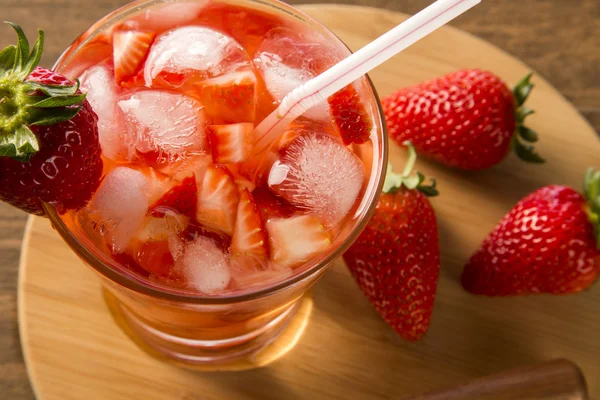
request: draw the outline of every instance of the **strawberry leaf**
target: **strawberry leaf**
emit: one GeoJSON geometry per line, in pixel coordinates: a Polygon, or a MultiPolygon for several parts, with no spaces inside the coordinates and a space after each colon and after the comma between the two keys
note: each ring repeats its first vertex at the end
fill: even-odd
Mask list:
{"type": "Polygon", "coordinates": [[[427,196],[437,196],[439,193],[436,188],[436,183],[435,179],[431,178],[431,185],[423,185],[425,178],[423,174],[417,171],[415,176],[412,173],[417,157],[416,152],[410,141],[405,141],[404,144],[407,148],[408,154],[403,172],[399,174],[393,172],[391,164],[388,165],[382,191],[385,193],[393,193],[403,186],[410,190],[416,189],[418,190],[427,196]]]}
{"type": "Polygon", "coordinates": [[[0,76],[5,74],[13,69],[16,55],[16,46],[10,45],[3,49],[0,53],[0,76]]]}
{"type": "Polygon", "coordinates": [[[23,68],[22,74],[24,78],[28,76],[34,69],[39,63],[42,55],[43,49],[44,37],[44,33],[42,30],[38,30],[38,37],[34,45],[32,52],[29,56],[26,63],[23,68]]]}
{"type": "Polygon", "coordinates": [[[530,94],[534,86],[530,81],[533,74],[534,73],[530,73],[524,77],[516,86],[513,90],[513,94],[517,105],[517,107],[521,107],[525,102],[530,94]]]}
{"type": "Polygon", "coordinates": [[[0,136],[0,156],[6,156],[25,162],[29,161],[30,158],[33,153],[39,150],[39,145],[37,139],[31,130],[22,124],[13,135],[8,135],[0,136]]]}
{"type": "Polygon", "coordinates": [[[513,150],[518,157],[522,160],[527,162],[540,164],[546,161],[537,153],[532,145],[522,143],[517,137],[513,137],[512,144],[513,150]]]}
{"type": "Polygon", "coordinates": [[[80,94],[78,95],[71,95],[63,96],[49,97],[34,104],[28,106],[28,107],[43,108],[47,108],[64,107],[73,105],[78,104],[84,101],[87,95],[83,94],[80,94]]]}
{"type": "Polygon", "coordinates": [[[36,114],[32,122],[30,122],[31,125],[46,126],[52,125],[60,122],[72,119],[78,113],[81,108],[81,105],[77,107],[72,107],[61,109],[42,109],[36,112],[36,114]]]}
{"type": "Polygon", "coordinates": [[[521,106],[523,107],[518,108],[516,112],[516,118],[517,122],[519,125],[523,124],[526,117],[532,114],[534,114],[535,111],[525,106],[521,106]]]}
{"type": "Polygon", "coordinates": [[[29,43],[25,34],[19,25],[6,21],[17,33],[17,39],[16,54],[13,71],[18,77],[21,77],[25,65],[30,56],[29,51],[29,43]]]}
{"type": "Polygon", "coordinates": [[[25,87],[26,85],[27,90],[31,92],[39,91],[48,96],[61,96],[74,95],[77,91],[80,85],[66,86],[44,85],[34,82],[26,82],[25,87]]]}
{"type": "Polygon", "coordinates": [[[539,140],[539,136],[536,132],[531,129],[524,126],[519,126],[518,129],[518,133],[521,139],[527,142],[533,143],[538,141],[539,140]]]}

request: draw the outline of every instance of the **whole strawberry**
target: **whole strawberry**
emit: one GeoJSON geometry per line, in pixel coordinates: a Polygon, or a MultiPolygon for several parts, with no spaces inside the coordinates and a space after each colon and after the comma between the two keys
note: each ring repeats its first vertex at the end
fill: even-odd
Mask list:
{"type": "Polygon", "coordinates": [[[527,162],[540,163],[545,162],[535,151],[531,143],[538,141],[538,134],[523,125],[525,118],[534,112],[523,105],[534,86],[530,83],[531,74],[527,75],[512,91],[497,77],[489,72],[474,69],[458,71],[425,83],[402,89],[382,100],[389,131],[389,135],[399,143],[410,140],[419,153],[427,156],[447,165],[468,170],[478,170],[488,168],[502,161],[511,148],[519,158],[527,162]]]}
{"type": "Polygon", "coordinates": [[[77,209],[86,204],[98,185],[102,171],[101,149],[98,140],[97,117],[76,84],[65,77],[46,69],[36,67],[42,54],[44,36],[41,30],[31,52],[27,39],[19,26],[9,23],[18,34],[18,45],[8,47],[0,52],[0,199],[28,212],[39,215],[44,214],[41,201],[54,205],[60,214],[69,209],[77,209]]]}
{"type": "Polygon", "coordinates": [[[437,195],[434,181],[432,186],[423,186],[424,175],[410,176],[416,157],[415,150],[408,144],[409,158],[402,175],[393,174],[389,166],[383,191],[373,216],[357,240],[343,256],[346,264],[363,292],[384,320],[403,338],[410,341],[417,341],[427,332],[433,309],[439,273],[440,260],[437,225],[435,213],[426,196],[437,195]]]}
{"type": "Polygon", "coordinates": [[[566,294],[575,293],[586,289],[597,279],[600,272],[600,173],[589,170],[585,177],[584,196],[565,186],[549,186],[541,188],[523,199],[506,215],[484,241],[465,267],[461,279],[463,287],[472,293],[493,296],[504,296],[541,293],[558,294],[566,294]]]}

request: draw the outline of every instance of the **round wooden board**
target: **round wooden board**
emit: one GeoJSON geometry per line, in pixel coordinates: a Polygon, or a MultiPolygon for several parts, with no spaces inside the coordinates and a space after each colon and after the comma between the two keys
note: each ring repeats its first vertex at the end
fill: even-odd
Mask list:
{"type": "MultiPolygon", "coordinates": [[[[462,291],[458,279],[463,264],[488,232],[516,201],[531,191],[549,183],[567,184],[578,188],[585,168],[598,162],[600,143],[594,131],[567,101],[538,75],[535,89],[528,104],[537,111],[528,124],[542,135],[537,147],[547,160],[546,166],[526,165],[510,155],[502,164],[484,172],[471,173],[454,171],[420,160],[419,170],[438,178],[441,196],[432,201],[438,214],[442,256],[442,270],[433,321],[428,335],[419,343],[405,343],[377,316],[339,260],[314,289],[314,307],[309,323],[299,343],[287,355],[262,368],[233,372],[193,372],[164,364],[141,351],[116,325],[106,308],[96,276],[80,262],[43,218],[30,219],[23,247],[19,288],[19,314],[22,346],[37,399],[186,399],[355,399],[400,398],[516,366],[562,357],[573,360],[585,371],[592,397],[600,396],[600,342],[597,335],[600,330],[600,287],[578,295],[562,297],[540,296],[502,299],[478,298],[462,291]]],[[[524,64],[486,42],[452,28],[442,28],[370,74],[382,97],[402,86],[414,84],[463,67],[479,67],[494,71],[508,82],[514,83],[530,70],[524,64]]],[[[334,5],[308,5],[301,8],[337,33],[353,49],[357,49],[405,19],[404,15],[376,9],[334,5]]],[[[403,152],[393,144],[389,152],[395,168],[403,165],[403,152]]]]}

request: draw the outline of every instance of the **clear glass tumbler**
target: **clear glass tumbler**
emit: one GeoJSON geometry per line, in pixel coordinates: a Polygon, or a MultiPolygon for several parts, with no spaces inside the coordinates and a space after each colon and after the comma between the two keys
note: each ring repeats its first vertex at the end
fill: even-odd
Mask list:
{"type": "MultiPolygon", "coordinates": [[[[283,281],[239,293],[208,297],[197,294],[182,293],[156,284],[133,274],[110,257],[97,249],[69,221],[62,217],[49,205],[44,205],[51,223],[76,254],[97,273],[101,281],[109,308],[121,326],[138,345],[155,356],[183,365],[222,366],[226,364],[243,366],[243,360],[268,352],[270,348],[279,347],[271,352],[270,359],[282,353],[287,345],[274,345],[284,330],[289,343],[296,341],[309,314],[306,298],[309,290],[328,268],[353,242],[364,228],[374,210],[383,183],[385,167],[387,163],[387,134],[381,106],[373,85],[367,78],[363,78],[363,100],[375,124],[375,139],[367,145],[356,146],[355,152],[362,157],[367,169],[368,181],[359,207],[347,228],[335,241],[327,254],[295,270],[294,274],[283,281]]],[[[112,13],[99,21],[82,34],[65,52],[56,63],[55,69],[77,77],[78,64],[95,64],[100,50],[92,45],[98,42],[97,36],[106,34],[114,26],[134,16],[179,3],[171,0],[148,0],[134,2],[112,13]]],[[[316,21],[290,6],[275,0],[235,0],[218,3],[256,10],[300,23],[308,30],[322,35],[328,43],[349,55],[349,51],[336,36],[316,21]]],[[[191,3],[207,3],[199,0],[191,3]]]]}

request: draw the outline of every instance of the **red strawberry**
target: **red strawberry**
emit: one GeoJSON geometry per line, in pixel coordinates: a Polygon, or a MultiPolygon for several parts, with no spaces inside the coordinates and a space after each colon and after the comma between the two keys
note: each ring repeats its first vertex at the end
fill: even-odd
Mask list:
{"type": "Polygon", "coordinates": [[[44,36],[41,30],[30,54],[27,39],[20,27],[11,23],[19,38],[18,45],[5,48],[0,54],[0,199],[33,214],[44,215],[41,201],[52,204],[59,213],[83,207],[89,200],[99,184],[102,168],[101,151],[98,139],[97,117],[76,84],[60,74],[36,66],[41,56],[44,36]]]}
{"type": "Polygon", "coordinates": [[[321,221],[314,215],[300,215],[287,218],[273,218],[267,221],[266,226],[268,232],[271,258],[274,263],[284,267],[295,268],[309,261],[316,256],[324,252],[331,246],[332,240],[332,235],[325,227],[321,221]]]}
{"type": "Polygon", "coordinates": [[[202,226],[195,223],[190,223],[187,227],[182,233],[181,231],[180,237],[184,242],[188,243],[196,239],[201,236],[206,237],[210,239],[214,242],[216,246],[224,252],[228,252],[230,248],[231,244],[231,238],[221,233],[214,231],[202,226]]]}
{"type": "Polygon", "coordinates": [[[165,277],[169,277],[175,264],[173,256],[171,254],[168,241],[162,240],[164,241],[151,241],[140,243],[139,247],[136,247],[134,258],[137,263],[145,270],[156,276],[165,277]]]}
{"type": "Polygon", "coordinates": [[[534,150],[532,143],[538,141],[538,134],[523,125],[525,117],[534,112],[523,105],[533,87],[530,82],[531,74],[525,77],[512,92],[500,79],[488,72],[475,69],[459,71],[416,86],[402,89],[384,99],[382,103],[389,130],[389,134],[398,144],[410,139],[418,152],[447,165],[468,170],[476,170],[488,168],[500,162],[512,148],[518,157],[525,161],[539,163],[545,162],[534,150]]]}
{"type": "Polygon", "coordinates": [[[586,289],[600,276],[600,173],[589,170],[585,180],[585,197],[568,187],[555,185],[544,187],[532,193],[520,201],[500,222],[484,241],[465,266],[461,279],[463,287],[472,293],[493,296],[505,296],[540,293],[559,294],[575,293],[586,289]]]}
{"type": "Polygon", "coordinates": [[[239,193],[232,176],[228,169],[221,165],[211,165],[206,170],[198,185],[199,189],[196,218],[198,222],[207,227],[224,233],[229,236],[233,234],[239,197],[239,193]]]}
{"type": "Polygon", "coordinates": [[[119,84],[131,78],[135,75],[145,59],[152,44],[156,36],[155,32],[147,31],[137,31],[129,30],[127,31],[116,31],[113,36],[113,50],[114,70],[116,82],[119,84]]]}
{"type": "Polygon", "coordinates": [[[362,144],[368,141],[373,127],[373,123],[360,97],[360,95],[353,85],[349,85],[328,98],[328,102],[330,106],[330,112],[335,124],[339,131],[345,146],[354,143],[362,144]]]}
{"type": "Polygon", "coordinates": [[[150,277],[150,272],[140,266],[134,258],[130,255],[126,253],[112,253],[112,257],[119,265],[123,266],[132,271],[144,277],[150,277]]]}
{"type": "Polygon", "coordinates": [[[236,72],[201,82],[198,85],[198,92],[193,95],[209,108],[209,114],[212,116],[216,123],[225,124],[240,122],[254,122],[255,117],[256,91],[256,77],[252,70],[236,72]]]}
{"type": "Polygon", "coordinates": [[[180,184],[172,188],[166,193],[156,202],[149,208],[149,213],[155,217],[164,217],[167,210],[171,209],[192,219],[196,217],[197,197],[197,187],[195,175],[184,178],[180,184]]]}
{"type": "Polygon", "coordinates": [[[269,190],[263,187],[258,187],[251,193],[264,221],[272,217],[285,218],[292,216],[298,210],[293,206],[283,199],[275,195],[269,190]]]}
{"type": "Polygon", "coordinates": [[[247,189],[242,189],[240,196],[240,200],[238,205],[236,222],[232,240],[231,253],[232,257],[247,256],[260,260],[268,258],[268,240],[263,221],[259,210],[251,194],[247,189]]]}
{"type": "Polygon", "coordinates": [[[225,164],[231,164],[240,162],[246,160],[251,154],[253,142],[252,138],[254,127],[253,123],[239,123],[228,125],[213,125],[208,127],[208,131],[212,154],[214,163],[225,164]]]}
{"type": "Polygon", "coordinates": [[[413,148],[409,145],[409,160],[402,176],[392,174],[389,166],[384,187],[384,191],[379,200],[374,214],[366,227],[357,240],[343,256],[349,269],[363,292],[384,320],[403,338],[410,341],[417,341],[427,332],[433,309],[440,267],[440,258],[436,217],[433,209],[425,195],[437,195],[435,183],[431,186],[422,186],[423,175],[409,176],[416,157],[413,148]]]}

